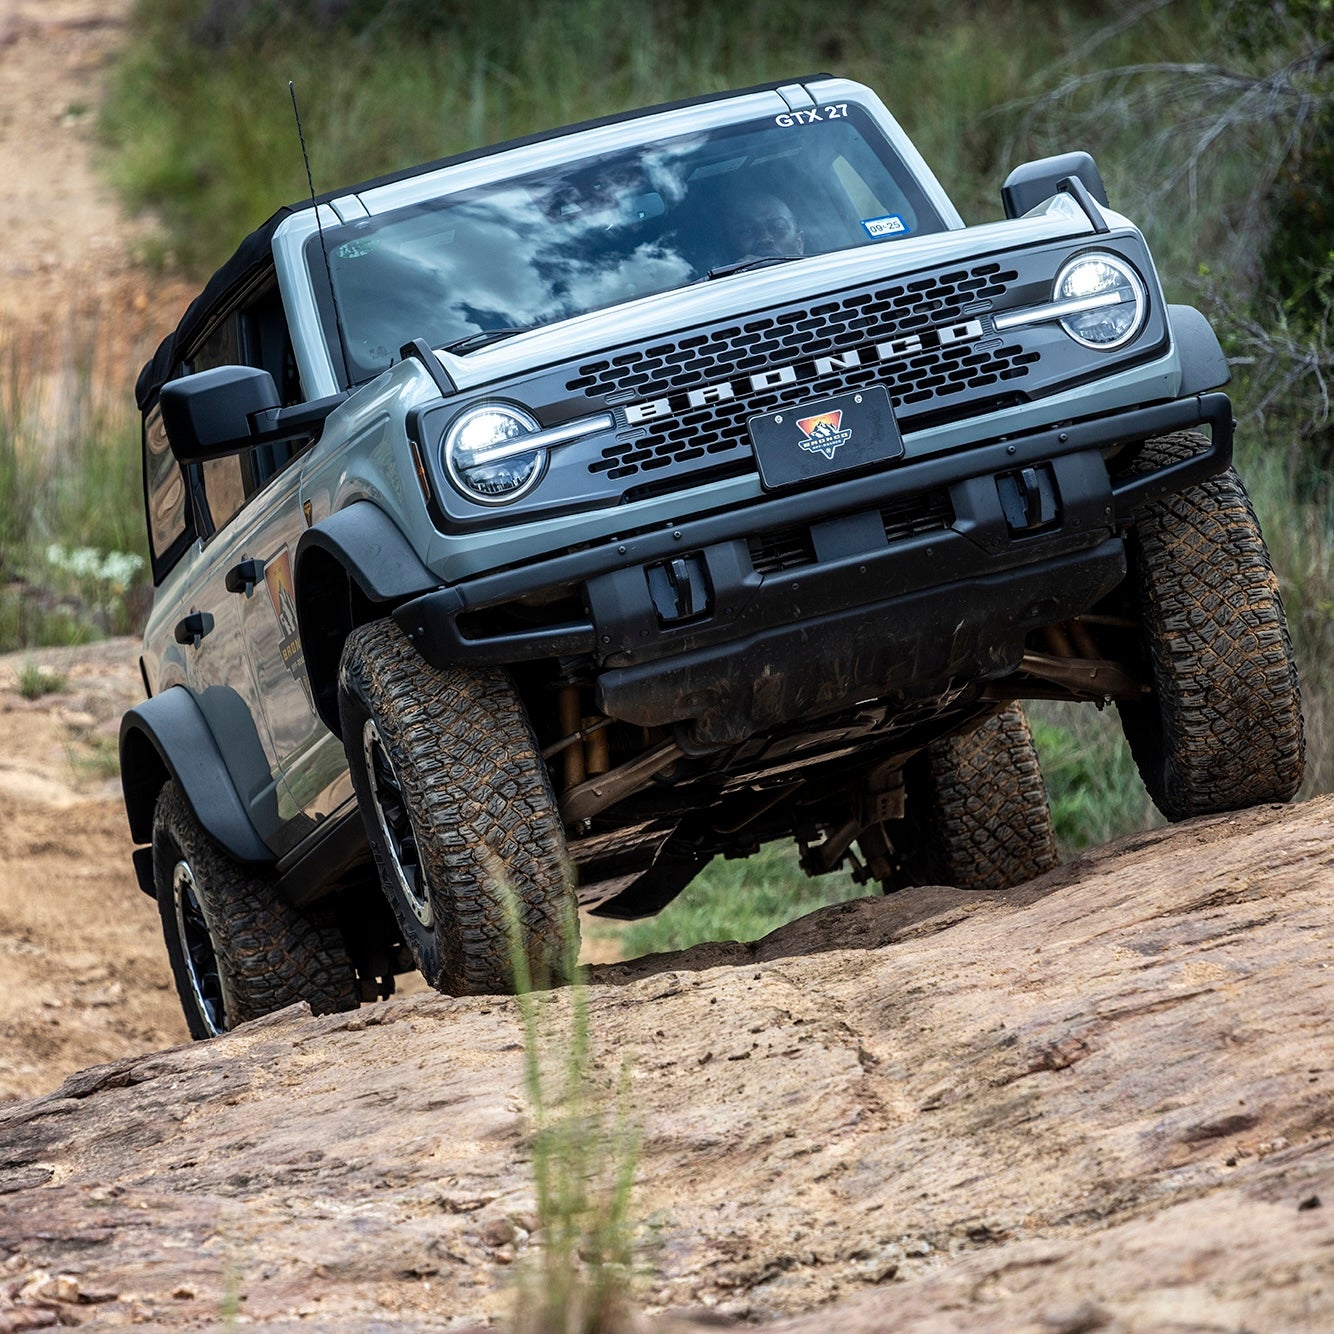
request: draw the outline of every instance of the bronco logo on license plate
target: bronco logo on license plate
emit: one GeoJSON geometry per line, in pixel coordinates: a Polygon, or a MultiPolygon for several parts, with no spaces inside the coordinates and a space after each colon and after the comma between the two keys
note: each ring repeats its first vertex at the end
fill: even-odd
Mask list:
{"type": "Polygon", "coordinates": [[[901,458],[905,450],[886,389],[877,386],[785,411],[751,417],[748,427],[763,486],[769,490],[901,458]]]}

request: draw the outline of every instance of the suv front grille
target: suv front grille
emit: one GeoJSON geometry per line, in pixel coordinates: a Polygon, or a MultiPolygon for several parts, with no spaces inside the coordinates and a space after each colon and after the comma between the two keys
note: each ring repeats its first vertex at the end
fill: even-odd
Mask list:
{"type": "MultiPolygon", "coordinates": [[[[832,354],[846,353],[983,314],[1019,276],[994,261],[767,313],[748,320],[580,365],[565,387],[589,397],[622,402],[663,397],[832,354]]],[[[1015,385],[1040,358],[1017,343],[997,338],[985,318],[983,339],[928,347],[913,355],[858,366],[773,389],[745,393],[736,385],[736,397],[625,431],[589,465],[589,471],[615,481],[664,468],[707,466],[749,446],[745,423],[753,415],[876,384],[886,386],[901,422],[928,415],[936,422],[977,410],[979,400],[1012,396],[1015,385]]]]}
{"type": "Polygon", "coordinates": [[[792,361],[831,353],[953,322],[1003,296],[1019,275],[995,262],[817,301],[814,305],[787,308],[743,322],[582,365],[566,387],[594,398],[617,393],[645,399],[663,396],[706,382],[754,373],[792,361]]]}
{"type": "Polygon", "coordinates": [[[589,472],[617,480],[702,459],[726,459],[733,451],[750,449],[746,423],[750,417],[877,384],[888,388],[898,419],[907,426],[915,407],[932,411],[935,420],[950,420],[938,413],[945,399],[976,411],[978,397],[999,397],[1038,360],[1038,354],[993,338],[989,342],[938,348],[901,362],[864,365],[807,381],[737,397],[663,421],[661,425],[625,431],[589,465],[589,472]]]}

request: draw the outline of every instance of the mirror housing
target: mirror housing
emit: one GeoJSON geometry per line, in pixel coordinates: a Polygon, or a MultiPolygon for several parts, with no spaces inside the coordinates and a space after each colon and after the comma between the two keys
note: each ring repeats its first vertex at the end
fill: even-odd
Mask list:
{"type": "Polygon", "coordinates": [[[182,464],[201,463],[245,450],[256,441],[253,420],[258,413],[274,413],[282,404],[270,372],[243,366],[221,366],[169,381],[159,391],[162,420],[172,452],[182,464]]]}
{"type": "Polygon", "coordinates": [[[1060,191],[1061,182],[1072,177],[1082,181],[1092,198],[1103,207],[1109,205],[1106,189],[1099,170],[1092,156],[1083,150],[1032,161],[1019,166],[1010,172],[1002,187],[1002,198],[1006,219],[1018,218],[1060,191]]]}

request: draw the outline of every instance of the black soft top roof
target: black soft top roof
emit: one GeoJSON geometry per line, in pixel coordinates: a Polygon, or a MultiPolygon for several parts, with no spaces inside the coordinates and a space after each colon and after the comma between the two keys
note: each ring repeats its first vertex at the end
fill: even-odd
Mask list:
{"type": "Polygon", "coordinates": [[[602,117],[478,148],[375,178],[282,207],[243,240],[233,255],[219,268],[187,308],[174,331],[166,336],[141,371],[136,384],[136,401],[141,412],[150,409],[184,351],[195,342],[217,310],[273,266],[271,240],[279,224],[291,214],[347,196],[496,153],[582,131],[686,107],[831,78],[823,73],[774,81],[750,87],[694,97],[602,117]]]}
{"type": "Polygon", "coordinates": [[[268,267],[272,267],[271,239],[278,225],[286,216],[302,208],[311,208],[311,200],[300,204],[281,208],[242,241],[235,253],[216,271],[202,290],[188,306],[175,329],[162,340],[151,359],[143,365],[136,384],[136,399],[140,411],[147,411],[156,400],[162,385],[167,382],[181,354],[179,350],[191,346],[210,318],[232,293],[245,288],[268,267]]]}

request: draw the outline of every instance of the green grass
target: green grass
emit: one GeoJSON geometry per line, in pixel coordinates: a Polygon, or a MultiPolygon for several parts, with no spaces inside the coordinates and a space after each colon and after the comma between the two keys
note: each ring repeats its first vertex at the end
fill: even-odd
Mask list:
{"type": "Polygon", "coordinates": [[[107,633],[125,633],[134,629],[146,604],[147,568],[137,419],[130,404],[117,401],[77,366],[92,364],[91,354],[81,361],[75,348],[69,365],[40,375],[0,333],[0,653],[24,647],[77,644],[107,633]]]}
{"type": "Polygon", "coordinates": [[[1100,711],[1091,705],[1040,701],[1026,704],[1047,789],[1057,846],[1063,858],[1125,834],[1164,823],[1148,797],[1123,736],[1114,707],[1100,711]]]}
{"type": "Polygon", "coordinates": [[[608,1080],[595,1051],[589,1013],[588,987],[579,979],[576,949],[560,971],[575,981],[557,991],[536,992],[523,944],[518,909],[512,898],[509,905],[512,967],[524,1046],[524,1086],[528,1109],[527,1143],[536,1198],[535,1248],[522,1257],[515,1276],[513,1334],[611,1334],[630,1327],[640,1229],[632,1209],[633,1187],[639,1160],[639,1134],[629,1115],[630,1066],[622,1059],[617,1079],[608,1080]]]}
{"type": "MultiPolygon", "coordinates": [[[[999,216],[1001,179],[1023,157],[1049,150],[1061,131],[1041,118],[994,109],[1043,91],[1071,70],[1132,59],[1147,47],[1165,58],[1189,58],[1198,48],[1200,2],[1191,0],[1151,14],[1131,32],[1112,32],[1121,10],[1111,3],[1053,5],[1034,0],[965,8],[930,0],[913,7],[831,0],[816,8],[790,0],[737,0],[727,7],[690,0],[498,0],[487,6],[397,4],[377,20],[355,7],[343,27],[312,20],[319,6],[288,4],[288,20],[273,6],[243,5],[225,33],[201,20],[219,9],[214,0],[140,0],[136,32],[102,121],[115,178],[132,204],[153,209],[165,224],[157,258],[205,272],[226,256],[245,232],[307,190],[287,85],[296,82],[317,189],[323,190],[503,139],[648,104],[827,70],[879,87],[964,211],[973,221],[999,216]],[[1089,52],[1071,67],[1070,52],[1089,52]]],[[[1126,143],[1125,175],[1134,177],[1132,143],[1126,143]]]]}
{"type": "Polygon", "coordinates": [[[1302,683],[1307,741],[1307,778],[1302,790],[1303,797],[1334,791],[1334,488],[1326,476],[1313,484],[1295,462],[1291,424],[1279,413],[1262,422],[1243,420],[1239,434],[1237,466],[1254,503],[1279,580],[1302,683]]]}
{"type": "Polygon", "coordinates": [[[62,692],[67,684],[67,679],[63,674],[41,666],[31,661],[23,665],[18,675],[18,687],[20,695],[27,700],[35,700],[49,694],[62,692]]]}
{"type": "Polygon", "coordinates": [[[591,935],[617,940],[624,958],[680,949],[705,941],[754,941],[787,922],[826,905],[878,892],[878,886],[859,886],[846,871],[810,879],[799,869],[795,844],[772,843],[747,859],[715,859],[678,898],[656,916],[621,926],[599,923],[591,928],[591,935]]]}
{"type": "Polygon", "coordinates": [[[71,771],[76,779],[83,782],[99,782],[118,777],[120,773],[119,743],[114,737],[93,733],[85,733],[70,737],[66,745],[66,755],[71,771]]]}

